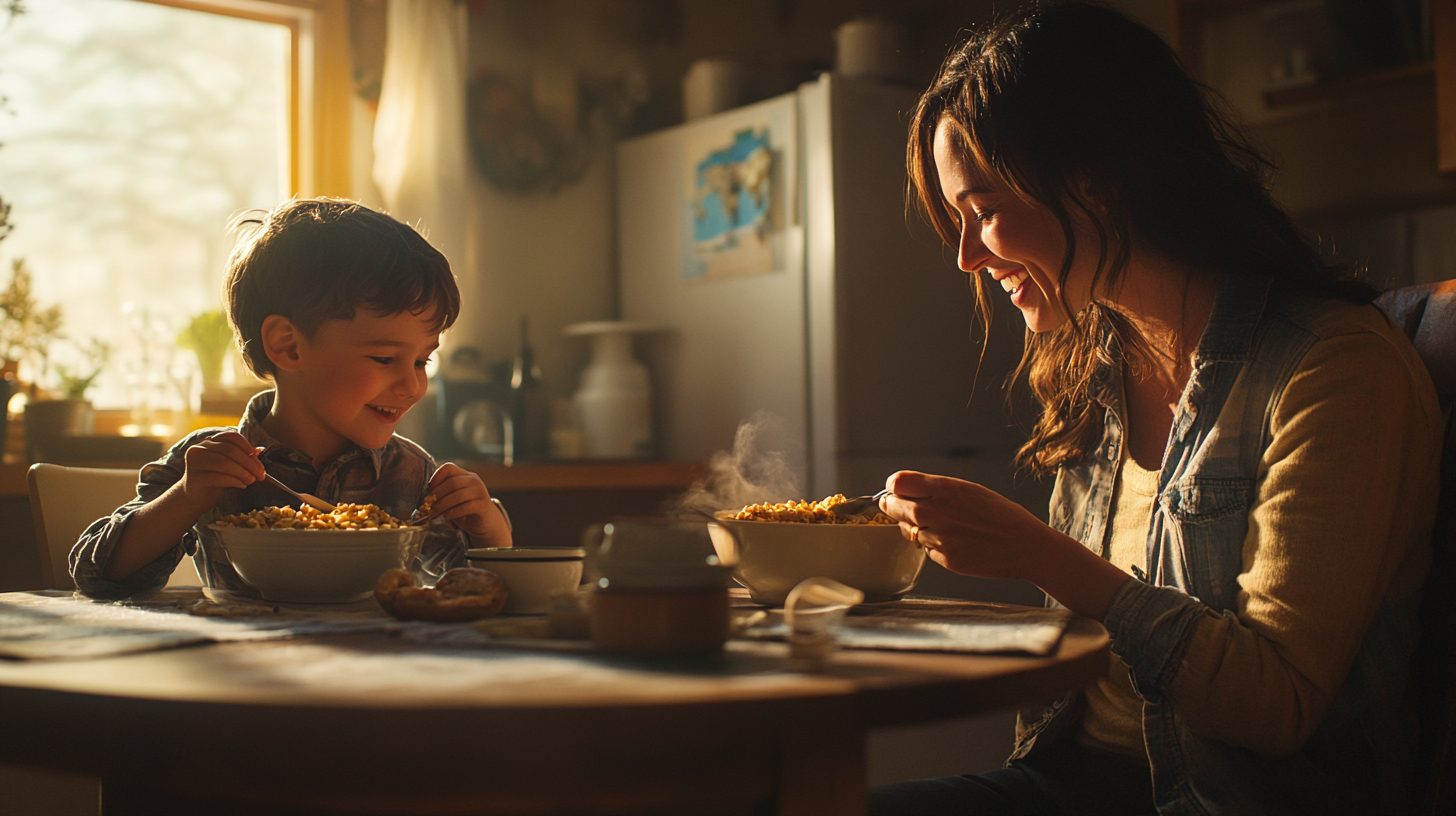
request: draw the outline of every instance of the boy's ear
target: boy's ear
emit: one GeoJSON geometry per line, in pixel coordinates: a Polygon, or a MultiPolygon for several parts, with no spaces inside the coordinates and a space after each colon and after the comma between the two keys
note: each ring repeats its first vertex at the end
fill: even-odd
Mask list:
{"type": "Polygon", "coordinates": [[[288,318],[277,314],[266,317],[262,324],[261,339],[265,353],[276,369],[283,371],[296,371],[300,367],[299,344],[299,332],[288,318]]]}

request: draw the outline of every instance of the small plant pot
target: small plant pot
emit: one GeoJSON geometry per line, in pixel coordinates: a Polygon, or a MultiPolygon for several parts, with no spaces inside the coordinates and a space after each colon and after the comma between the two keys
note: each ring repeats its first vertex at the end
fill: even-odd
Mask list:
{"type": "Polygon", "coordinates": [[[46,448],[52,441],[69,436],[88,436],[94,434],[94,412],[91,402],[84,400],[65,399],[61,400],[32,400],[27,403],[24,414],[27,458],[32,462],[46,461],[46,448]]]}
{"type": "Polygon", "coordinates": [[[8,410],[9,399],[15,394],[16,385],[14,380],[0,373],[0,459],[3,459],[6,439],[9,431],[8,422],[9,415],[8,410]]]}

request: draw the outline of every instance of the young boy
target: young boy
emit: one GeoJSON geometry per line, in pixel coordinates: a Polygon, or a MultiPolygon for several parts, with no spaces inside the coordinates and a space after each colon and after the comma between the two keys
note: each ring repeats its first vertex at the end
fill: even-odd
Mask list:
{"type": "Polygon", "coordinates": [[[438,467],[421,447],[393,433],[396,424],[426,391],[426,362],[460,312],[460,295],[446,259],[406,224],[346,200],[317,199],[287,201],[266,214],[236,218],[232,227],[258,225],[232,252],[225,287],[226,310],[248,367],[275,387],[252,398],[238,427],[202,429],[179,441],[162,459],[141,469],[137,498],[87,529],[70,555],[71,572],[82,594],[113,599],[163,585],[185,552],[193,554],[204,585],[250,596],[258,595],[234,572],[209,524],[219,516],[298,502],[265,479],[265,471],[292,487],[336,503],[374,504],[395,517],[407,518],[429,492],[435,493],[437,514],[413,570],[427,583],[463,561],[465,548],[512,546],[510,531],[479,476],[450,463],[438,467]]]}

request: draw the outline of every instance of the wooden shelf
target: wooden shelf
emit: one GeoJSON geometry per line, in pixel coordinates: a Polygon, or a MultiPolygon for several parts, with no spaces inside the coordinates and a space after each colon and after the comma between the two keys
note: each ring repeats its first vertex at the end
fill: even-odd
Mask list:
{"type": "Polygon", "coordinates": [[[1396,86],[1422,84],[1434,87],[1435,65],[1433,61],[1423,61],[1394,67],[1366,74],[1284,89],[1265,91],[1263,95],[1265,105],[1271,109],[1296,107],[1316,102],[1346,99],[1364,93],[1386,89],[1396,86]]]}
{"type": "Polygon", "coordinates": [[[1185,66],[1196,75],[1228,84],[1218,90],[1238,107],[1263,147],[1282,165],[1276,195],[1301,219],[1316,217],[1315,213],[1350,213],[1397,207],[1406,209],[1449,202],[1456,187],[1456,2],[1432,2],[1426,30],[1430,59],[1300,87],[1265,90],[1263,74],[1253,63],[1256,21],[1248,16],[1276,4],[1268,0],[1171,0],[1169,37],[1185,66]],[[1218,37],[1205,37],[1210,27],[1220,27],[1218,37]]]}

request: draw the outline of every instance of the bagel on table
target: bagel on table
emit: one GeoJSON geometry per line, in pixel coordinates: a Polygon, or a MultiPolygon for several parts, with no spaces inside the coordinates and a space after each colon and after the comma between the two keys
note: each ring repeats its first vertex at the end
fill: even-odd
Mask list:
{"type": "Polygon", "coordinates": [[[471,621],[493,616],[504,607],[508,594],[503,580],[493,572],[473,567],[459,567],[447,571],[432,588],[416,586],[414,575],[406,569],[394,568],[382,574],[374,589],[375,598],[385,610],[398,619],[449,622],[471,621]]]}

